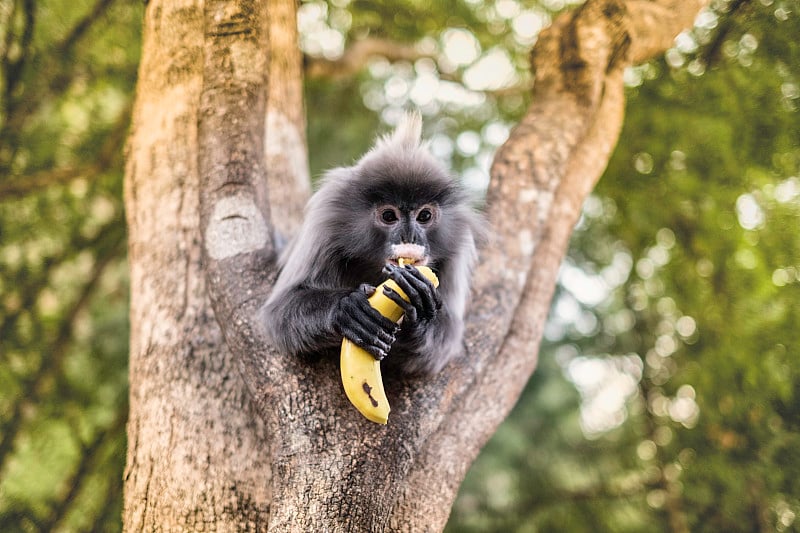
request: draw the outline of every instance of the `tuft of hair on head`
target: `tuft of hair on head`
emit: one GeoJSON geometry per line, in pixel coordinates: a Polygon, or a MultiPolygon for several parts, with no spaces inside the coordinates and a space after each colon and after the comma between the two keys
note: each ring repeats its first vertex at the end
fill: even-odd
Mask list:
{"type": "Polygon", "coordinates": [[[415,150],[420,147],[421,143],[422,127],[422,119],[420,113],[416,111],[409,111],[404,114],[393,132],[385,136],[377,143],[376,148],[383,147],[393,147],[408,151],[415,150]]]}

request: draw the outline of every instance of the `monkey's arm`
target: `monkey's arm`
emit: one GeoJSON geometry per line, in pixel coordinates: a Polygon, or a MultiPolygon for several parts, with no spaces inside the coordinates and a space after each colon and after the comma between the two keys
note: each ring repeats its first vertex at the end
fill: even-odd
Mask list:
{"type": "Polygon", "coordinates": [[[301,284],[290,288],[272,298],[266,308],[267,327],[275,344],[283,351],[296,354],[309,353],[337,346],[345,336],[380,360],[387,355],[395,339],[394,335],[398,326],[384,317],[370,306],[367,299],[375,287],[363,286],[355,291],[351,289],[327,289],[301,284]]]}

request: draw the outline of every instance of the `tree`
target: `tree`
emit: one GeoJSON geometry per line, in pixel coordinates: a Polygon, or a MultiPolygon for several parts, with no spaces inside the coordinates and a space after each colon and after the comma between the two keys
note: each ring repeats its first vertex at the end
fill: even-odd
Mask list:
{"type": "Polygon", "coordinates": [[[387,380],[394,408],[389,427],[367,424],[345,404],[333,360],[311,364],[278,354],[266,344],[256,317],[275,275],[274,229],[289,233],[296,227],[309,191],[303,139],[300,63],[292,2],[241,0],[234,2],[210,1],[201,6],[165,1],[147,5],[143,49],[125,182],[132,288],[129,444],[124,519],[127,529],[214,527],[227,530],[433,530],[443,528],[457,488],[473,458],[512,406],[536,365],[536,353],[560,263],[583,201],[603,171],[618,136],[623,116],[623,70],[666,49],[680,30],[689,26],[703,3],[592,1],[560,17],[540,37],[531,57],[536,79],[531,107],[495,158],[486,206],[493,233],[476,272],[466,337],[467,357],[428,380],[387,380]]]}

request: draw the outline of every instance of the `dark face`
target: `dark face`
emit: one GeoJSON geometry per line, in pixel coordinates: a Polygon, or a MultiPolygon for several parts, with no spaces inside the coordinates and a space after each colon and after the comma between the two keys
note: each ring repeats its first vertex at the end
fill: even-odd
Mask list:
{"type": "Polygon", "coordinates": [[[447,223],[448,209],[454,199],[455,191],[453,182],[447,174],[424,158],[388,157],[368,161],[358,168],[359,177],[355,192],[365,210],[369,214],[371,253],[380,254],[381,263],[398,263],[399,259],[404,258],[415,264],[435,263],[437,254],[436,235],[442,225],[447,223]]]}
{"type": "Polygon", "coordinates": [[[466,227],[461,213],[464,202],[463,194],[452,179],[436,165],[431,165],[426,160],[400,157],[371,160],[355,169],[356,174],[341,191],[331,206],[330,214],[335,228],[330,245],[340,260],[345,283],[377,282],[382,280],[381,270],[388,263],[398,263],[402,257],[416,264],[427,264],[435,270],[445,269],[461,244],[466,227]]]}
{"type": "Polygon", "coordinates": [[[439,206],[434,201],[417,205],[395,205],[386,203],[375,206],[374,211],[374,224],[385,237],[385,244],[384,248],[387,262],[397,264],[401,258],[413,264],[423,265],[428,263],[430,259],[430,247],[428,232],[437,226],[440,216],[439,206]]]}

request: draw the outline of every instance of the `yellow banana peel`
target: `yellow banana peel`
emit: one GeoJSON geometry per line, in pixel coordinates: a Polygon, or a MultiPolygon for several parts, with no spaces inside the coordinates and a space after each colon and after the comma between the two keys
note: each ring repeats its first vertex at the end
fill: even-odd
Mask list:
{"type": "MultiPolygon", "coordinates": [[[[345,338],[342,343],[340,361],[341,377],[345,392],[351,403],[370,421],[381,424],[387,424],[390,407],[384,391],[380,367],[380,361],[376,360],[372,355],[345,338]]],[[[403,314],[403,309],[383,294],[383,287],[388,286],[397,292],[403,299],[408,300],[405,294],[393,280],[387,280],[377,287],[376,291],[368,300],[371,306],[377,310],[384,316],[395,322],[399,321],[403,314]]],[[[439,281],[434,272],[426,266],[415,267],[438,288],[439,281]]],[[[414,262],[400,258],[399,264],[410,263],[414,262]]]]}

